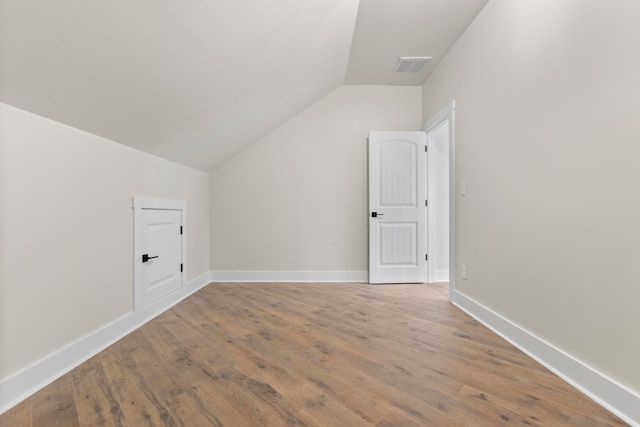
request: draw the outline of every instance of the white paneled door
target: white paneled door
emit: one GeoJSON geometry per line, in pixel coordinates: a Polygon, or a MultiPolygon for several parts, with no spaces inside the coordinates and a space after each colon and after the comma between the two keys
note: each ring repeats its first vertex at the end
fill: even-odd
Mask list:
{"type": "Polygon", "coordinates": [[[182,287],[182,272],[183,268],[182,253],[182,214],[181,210],[159,209],[142,209],[141,214],[142,237],[138,254],[140,258],[135,262],[139,262],[141,285],[136,296],[139,300],[136,305],[143,308],[182,287]]]}
{"type": "Polygon", "coordinates": [[[427,276],[426,229],[426,173],[427,157],[426,149],[427,141],[425,132],[370,132],[369,137],[369,283],[425,283],[427,276]]]}

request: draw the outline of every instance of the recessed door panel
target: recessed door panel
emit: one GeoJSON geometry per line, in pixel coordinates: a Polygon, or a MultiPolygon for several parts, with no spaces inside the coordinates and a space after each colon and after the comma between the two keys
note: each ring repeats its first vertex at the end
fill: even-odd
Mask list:
{"type": "Polygon", "coordinates": [[[385,267],[408,266],[416,267],[418,263],[417,258],[417,243],[416,239],[417,231],[417,223],[382,223],[378,222],[379,231],[378,233],[379,237],[380,257],[378,267],[383,268],[385,267]]]}
{"type": "Polygon", "coordinates": [[[415,207],[417,202],[417,166],[416,145],[410,142],[402,140],[383,142],[379,147],[379,192],[379,207],[403,207],[410,206],[415,207]]]}

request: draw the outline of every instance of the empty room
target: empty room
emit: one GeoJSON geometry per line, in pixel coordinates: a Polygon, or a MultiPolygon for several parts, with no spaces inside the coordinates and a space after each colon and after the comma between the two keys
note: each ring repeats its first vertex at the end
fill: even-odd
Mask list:
{"type": "Polygon", "coordinates": [[[633,0],[217,0],[161,1],[0,0],[0,426],[18,426],[640,426],[640,225],[640,25],[640,2],[633,0]]]}

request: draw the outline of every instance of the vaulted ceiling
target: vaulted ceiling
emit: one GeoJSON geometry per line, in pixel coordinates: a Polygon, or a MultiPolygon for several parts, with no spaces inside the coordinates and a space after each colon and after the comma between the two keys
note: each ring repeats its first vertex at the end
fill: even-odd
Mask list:
{"type": "Polygon", "coordinates": [[[209,171],[343,84],[421,84],[488,0],[160,0],[0,0],[0,101],[159,156],[200,170],[209,171]],[[391,72],[400,56],[433,56],[428,66],[419,75],[396,75],[391,72]]]}

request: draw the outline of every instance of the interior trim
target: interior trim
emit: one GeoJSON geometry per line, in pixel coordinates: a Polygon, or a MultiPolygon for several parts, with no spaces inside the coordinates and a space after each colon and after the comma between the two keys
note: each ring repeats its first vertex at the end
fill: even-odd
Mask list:
{"type": "Polygon", "coordinates": [[[569,354],[559,349],[525,329],[507,319],[466,295],[455,289],[450,295],[451,302],[535,360],[586,395],[634,427],[640,427],[640,395],[634,392],[569,354]]]}
{"type": "Polygon", "coordinates": [[[213,282],[368,282],[368,271],[211,271],[211,278],[213,282]]]}
{"type": "Polygon", "coordinates": [[[0,414],[5,412],[9,409],[62,376],[165,311],[210,283],[210,271],[188,282],[185,286],[145,308],[138,311],[132,311],[109,324],[57,351],[19,372],[0,381],[0,414]]]}

